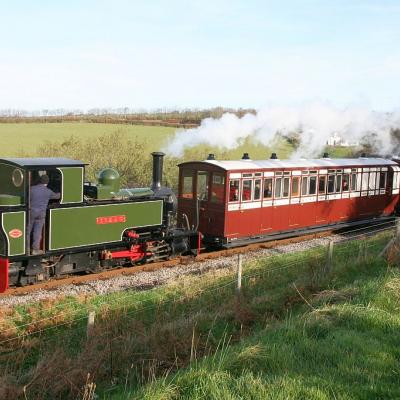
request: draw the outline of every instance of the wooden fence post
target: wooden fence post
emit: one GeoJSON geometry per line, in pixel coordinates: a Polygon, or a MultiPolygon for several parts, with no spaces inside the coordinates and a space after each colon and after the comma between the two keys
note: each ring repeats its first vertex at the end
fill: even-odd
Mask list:
{"type": "Polygon", "coordinates": [[[90,311],[88,315],[87,328],[87,338],[89,338],[91,336],[94,325],[95,319],[95,311],[90,311]]]}
{"type": "Polygon", "coordinates": [[[334,244],[333,240],[330,240],[328,246],[328,251],[326,261],[325,270],[326,274],[329,274],[331,272],[332,266],[333,252],[334,244]]]}
{"type": "Polygon", "coordinates": [[[242,260],[243,256],[242,254],[238,254],[238,258],[237,273],[237,295],[240,295],[241,289],[242,270],[242,260]]]}
{"type": "Polygon", "coordinates": [[[363,261],[364,261],[365,257],[365,248],[363,240],[362,242],[361,240],[359,244],[358,257],[358,261],[359,263],[363,261]]]}

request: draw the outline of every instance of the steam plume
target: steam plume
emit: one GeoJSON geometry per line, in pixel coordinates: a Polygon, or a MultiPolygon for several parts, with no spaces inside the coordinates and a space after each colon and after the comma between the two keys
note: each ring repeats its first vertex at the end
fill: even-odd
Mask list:
{"type": "Polygon", "coordinates": [[[389,113],[377,112],[361,107],[351,107],[344,109],[340,109],[324,104],[315,103],[299,107],[270,107],[259,110],[255,115],[247,114],[241,118],[231,113],[227,113],[218,119],[209,118],[202,120],[200,127],[177,132],[165,150],[169,153],[180,157],[186,149],[200,144],[204,144],[228,150],[238,147],[248,138],[260,143],[267,145],[271,144],[278,132],[284,135],[295,133],[299,134],[300,144],[292,157],[315,157],[320,155],[329,138],[332,134],[337,133],[343,138],[349,141],[360,141],[367,135],[372,135],[374,139],[372,146],[382,154],[392,154],[393,148],[391,141],[391,129],[400,128],[400,115],[399,111],[389,113]]]}

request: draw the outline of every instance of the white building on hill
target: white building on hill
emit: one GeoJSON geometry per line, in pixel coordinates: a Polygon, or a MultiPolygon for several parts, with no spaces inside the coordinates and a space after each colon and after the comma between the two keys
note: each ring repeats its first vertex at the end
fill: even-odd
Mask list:
{"type": "Polygon", "coordinates": [[[327,141],[327,145],[332,146],[336,146],[349,147],[358,146],[360,142],[356,141],[351,141],[343,139],[336,131],[334,134],[330,136],[330,137],[327,141]]]}

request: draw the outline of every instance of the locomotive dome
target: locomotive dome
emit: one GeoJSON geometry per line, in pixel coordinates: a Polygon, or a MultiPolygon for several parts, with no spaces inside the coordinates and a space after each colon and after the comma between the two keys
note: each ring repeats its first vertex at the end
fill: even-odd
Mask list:
{"type": "Polygon", "coordinates": [[[100,171],[98,175],[98,180],[99,184],[112,187],[113,189],[114,190],[118,191],[120,187],[120,176],[117,170],[116,170],[112,168],[105,168],[100,171]]]}

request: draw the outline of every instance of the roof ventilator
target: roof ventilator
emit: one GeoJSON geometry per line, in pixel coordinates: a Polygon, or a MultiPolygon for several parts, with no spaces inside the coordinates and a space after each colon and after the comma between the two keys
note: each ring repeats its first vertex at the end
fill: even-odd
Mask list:
{"type": "Polygon", "coordinates": [[[278,159],[277,155],[274,151],[274,153],[272,153],[270,159],[274,159],[274,160],[278,159]]]}
{"type": "Polygon", "coordinates": [[[207,160],[215,160],[215,155],[212,153],[210,153],[207,158],[207,160]]]}
{"type": "Polygon", "coordinates": [[[323,158],[330,158],[330,157],[328,152],[324,152],[323,154],[323,158]]]}
{"type": "Polygon", "coordinates": [[[249,153],[244,153],[242,157],[242,160],[250,160],[250,158],[249,153]]]}

